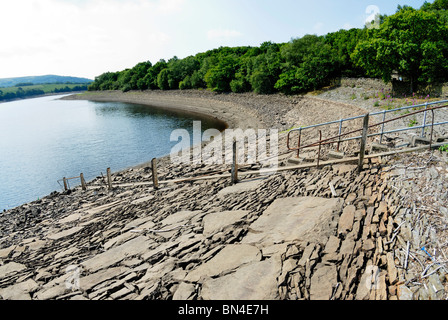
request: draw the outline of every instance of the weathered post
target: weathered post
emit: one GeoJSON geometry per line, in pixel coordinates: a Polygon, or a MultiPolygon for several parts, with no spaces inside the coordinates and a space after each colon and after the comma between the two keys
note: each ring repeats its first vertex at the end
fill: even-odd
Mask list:
{"type": "Polygon", "coordinates": [[[155,158],[151,160],[152,165],[151,170],[152,168],[152,174],[153,186],[156,191],[157,190],[159,189],[159,185],[157,171],[157,159],[155,158]]]}
{"type": "Polygon", "coordinates": [[[359,159],[358,170],[360,173],[363,169],[363,164],[365,155],[365,151],[367,142],[368,131],[369,123],[369,114],[367,114],[364,118],[363,128],[363,132],[361,142],[360,152],[359,159]]]}
{"type": "Polygon", "coordinates": [[[66,192],[68,189],[67,180],[65,176],[63,179],[64,189],[66,192]]]}
{"type": "Polygon", "coordinates": [[[84,191],[86,191],[87,190],[86,181],[85,181],[83,173],[81,173],[80,176],[81,184],[83,192],[84,191]]]}
{"type": "Polygon", "coordinates": [[[234,184],[238,183],[238,163],[237,143],[235,140],[233,143],[233,161],[231,173],[232,179],[232,184],[234,184]]]}
{"type": "Polygon", "coordinates": [[[111,190],[112,188],[111,170],[110,168],[107,168],[107,179],[108,189],[111,190]]]}
{"type": "Polygon", "coordinates": [[[323,131],[319,130],[319,145],[317,157],[317,169],[319,169],[320,163],[320,159],[322,144],[322,132],[323,131]]]}

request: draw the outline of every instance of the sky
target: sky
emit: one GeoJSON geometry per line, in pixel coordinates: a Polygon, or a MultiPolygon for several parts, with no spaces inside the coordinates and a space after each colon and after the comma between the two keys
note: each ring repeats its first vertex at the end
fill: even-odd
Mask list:
{"type": "Polygon", "coordinates": [[[310,34],[322,35],[342,29],[362,28],[369,17],[376,12],[389,15],[395,14],[398,5],[408,5],[419,9],[425,0],[312,0],[133,0],[6,0],[0,2],[0,78],[45,75],[49,74],[93,78],[105,72],[113,72],[131,68],[139,62],[150,61],[154,64],[161,59],[168,60],[175,56],[182,58],[222,46],[257,46],[266,41],[281,43],[310,34]]]}

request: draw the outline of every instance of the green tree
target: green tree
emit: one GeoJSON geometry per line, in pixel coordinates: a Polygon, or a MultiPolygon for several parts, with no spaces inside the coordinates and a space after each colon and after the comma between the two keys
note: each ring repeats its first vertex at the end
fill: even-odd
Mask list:
{"type": "Polygon", "coordinates": [[[159,89],[164,90],[169,90],[170,88],[169,80],[170,74],[170,72],[168,68],[164,68],[159,74],[157,78],[157,81],[159,89]]]}
{"type": "Polygon", "coordinates": [[[275,89],[288,94],[304,92],[317,89],[330,83],[339,74],[340,66],[337,58],[337,54],[330,44],[325,43],[324,38],[313,35],[307,35],[302,38],[293,40],[287,45],[282,48],[281,53],[285,60],[284,67],[284,72],[280,75],[278,80],[275,84],[275,89]]]}
{"type": "Polygon", "coordinates": [[[448,30],[447,25],[440,21],[435,13],[406,7],[402,9],[395,14],[386,18],[380,29],[372,33],[369,39],[358,44],[352,56],[357,65],[365,69],[370,76],[382,78],[386,82],[390,82],[394,71],[409,80],[411,93],[421,83],[428,83],[446,80],[448,52],[446,44],[448,43],[448,30]]]}
{"type": "Polygon", "coordinates": [[[220,92],[227,92],[231,91],[230,84],[233,79],[235,79],[235,74],[238,67],[238,59],[233,55],[229,55],[221,58],[218,64],[214,67],[208,70],[205,76],[205,80],[207,84],[207,87],[213,91],[220,92]]]}

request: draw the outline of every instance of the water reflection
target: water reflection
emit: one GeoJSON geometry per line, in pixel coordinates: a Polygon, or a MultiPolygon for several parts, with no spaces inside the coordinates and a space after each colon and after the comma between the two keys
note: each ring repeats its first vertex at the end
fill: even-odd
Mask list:
{"type": "Polygon", "coordinates": [[[78,176],[82,171],[87,180],[95,178],[108,167],[116,171],[146,162],[153,158],[167,155],[176,143],[170,141],[171,132],[176,129],[185,129],[192,132],[194,120],[202,120],[202,131],[212,128],[222,130],[226,127],[214,118],[203,118],[175,111],[167,111],[142,105],[122,103],[109,103],[57,100],[58,96],[39,98],[0,104],[0,171],[2,178],[0,185],[0,210],[7,209],[38,198],[60,189],[57,181],[63,177],[78,176]]]}

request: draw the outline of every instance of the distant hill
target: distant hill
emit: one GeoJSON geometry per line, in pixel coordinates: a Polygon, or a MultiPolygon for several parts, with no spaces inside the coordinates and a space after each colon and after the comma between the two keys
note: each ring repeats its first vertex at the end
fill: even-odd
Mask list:
{"type": "Polygon", "coordinates": [[[67,76],[47,75],[42,76],[30,76],[26,77],[4,78],[0,78],[0,88],[12,87],[17,86],[17,84],[23,85],[29,84],[27,85],[35,84],[33,85],[44,84],[85,84],[93,82],[93,80],[85,78],[73,77],[67,76]]]}

